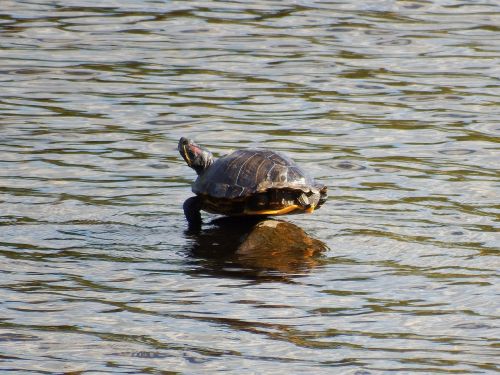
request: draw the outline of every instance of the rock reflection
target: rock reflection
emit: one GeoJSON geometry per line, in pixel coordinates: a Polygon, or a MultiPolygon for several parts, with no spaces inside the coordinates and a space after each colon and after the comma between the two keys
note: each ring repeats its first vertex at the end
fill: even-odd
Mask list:
{"type": "Polygon", "coordinates": [[[192,256],[221,261],[225,265],[229,264],[246,269],[257,271],[268,270],[287,274],[307,271],[321,263],[320,255],[328,248],[323,242],[310,236],[298,226],[288,222],[280,220],[247,217],[237,218],[224,217],[214,220],[211,227],[198,233],[187,233],[193,241],[190,251],[192,256]]]}

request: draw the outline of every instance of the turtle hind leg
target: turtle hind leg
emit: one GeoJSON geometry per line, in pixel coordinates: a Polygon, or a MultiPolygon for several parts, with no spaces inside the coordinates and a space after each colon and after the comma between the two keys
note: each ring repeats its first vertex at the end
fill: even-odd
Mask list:
{"type": "Polygon", "coordinates": [[[302,193],[297,199],[297,200],[301,207],[303,211],[304,211],[308,213],[313,213],[315,208],[317,205],[317,198],[315,195],[309,196],[305,193],[302,193]]]}
{"type": "Polygon", "coordinates": [[[186,218],[188,222],[188,226],[189,230],[197,230],[201,229],[202,220],[200,211],[201,209],[201,199],[197,196],[188,198],[184,203],[183,206],[184,213],[186,218]]]}

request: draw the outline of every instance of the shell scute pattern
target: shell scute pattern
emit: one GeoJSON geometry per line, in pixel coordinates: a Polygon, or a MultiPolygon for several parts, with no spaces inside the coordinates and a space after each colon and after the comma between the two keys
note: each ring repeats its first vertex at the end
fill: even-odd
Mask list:
{"type": "Polygon", "coordinates": [[[205,194],[217,198],[233,199],[248,196],[272,188],[286,188],[307,191],[311,189],[311,181],[301,169],[291,160],[285,156],[271,151],[253,150],[238,150],[219,159],[193,184],[193,192],[197,194],[205,194]]]}

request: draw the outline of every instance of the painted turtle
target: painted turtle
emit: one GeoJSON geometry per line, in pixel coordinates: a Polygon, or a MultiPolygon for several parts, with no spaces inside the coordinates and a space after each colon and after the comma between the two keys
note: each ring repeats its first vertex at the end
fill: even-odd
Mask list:
{"type": "Polygon", "coordinates": [[[199,227],[201,223],[200,210],[223,215],[279,215],[293,213],[311,213],[325,202],[327,198],[327,186],[317,183],[289,158],[277,152],[267,150],[247,149],[239,150],[215,160],[209,151],[201,147],[189,139],[182,137],[179,141],[178,150],[187,164],[197,172],[198,177],[192,186],[192,191],[197,195],[186,200],[183,207],[185,215],[191,227],[199,227]]]}

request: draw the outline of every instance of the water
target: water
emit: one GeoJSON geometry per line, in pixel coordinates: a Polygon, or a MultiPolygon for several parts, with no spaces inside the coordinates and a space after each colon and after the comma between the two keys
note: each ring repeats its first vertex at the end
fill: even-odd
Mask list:
{"type": "Polygon", "coordinates": [[[491,373],[498,372],[498,267],[498,164],[500,49],[500,7],[496,1],[305,1],[287,2],[157,1],[3,0],[0,21],[0,372],[61,373],[264,373],[268,374],[491,373]],[[214,228],[207,224],[201,238],[187,234],[181,206],[195,176],[175,151],[179,137],[190,136],[219,155],[243,147],[263,147],[284,151],[329,188],[330,200],[314,214],[286,217],[329,246],[324,256],[308,259],[261,259],[250,263],[233,255],[204,250],[214,228]]]}

